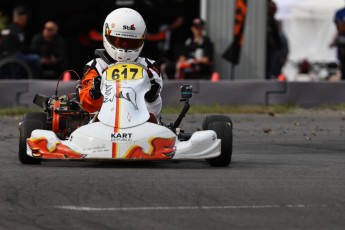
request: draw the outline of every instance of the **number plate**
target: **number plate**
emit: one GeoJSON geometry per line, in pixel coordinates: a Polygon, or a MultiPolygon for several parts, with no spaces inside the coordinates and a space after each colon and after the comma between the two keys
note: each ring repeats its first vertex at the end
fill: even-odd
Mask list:
{"type": "Polygon", "coordinates": [[[115,64],[115,65],[106,70],[106,80],[111,81],[116,81],[131,80],[135,80],[142,79],[143,77],[143,67],[138,65],[132,64],[115,64]]]}

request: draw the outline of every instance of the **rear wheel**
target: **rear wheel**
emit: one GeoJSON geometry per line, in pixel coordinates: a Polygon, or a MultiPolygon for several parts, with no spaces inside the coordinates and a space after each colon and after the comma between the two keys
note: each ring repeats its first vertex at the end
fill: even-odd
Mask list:
{"type": "Polygon", "coordinates": [[[209,159],[208,160],[211,166],[220,167],[224,167],[228,166],[231,162],[232,150],[233,139],[232,132],[232,128],[233,128],[231,119],[229,117],[221,115],[214,115],[210,116],[207,116],[204,120],[204,121],[202,125],[203,130],[212,130],[216,132],[218,140],[219,139],[221,139],[221,154],[217,157],[209,159]]]}
{"type": "Polygon", "coordinates": [[[223,115],[209,115],[211,116],[206,116],[203,122],[202,127],[205,130],[207,130],[207,125],[213,123],[213,122],[217,122],[221,121],[230,123],[232,127],[232,119],[231,121],[230,117],[223,115]]]}
{"type": "Polygon", "coordinates": [[[19,161],[23,164],[38,164],[42,161],[41,160],[40,158],[34,158],[27,155],[27,144],[26,140],[31,136],[31,132],[36,129],[44,129],[44,123],[42,123],[42,121],[35,119],[25,119],[20,123],[19,128],[19,133],[20,131],[19,140],[19,152],[18,150],[19,161]]]}

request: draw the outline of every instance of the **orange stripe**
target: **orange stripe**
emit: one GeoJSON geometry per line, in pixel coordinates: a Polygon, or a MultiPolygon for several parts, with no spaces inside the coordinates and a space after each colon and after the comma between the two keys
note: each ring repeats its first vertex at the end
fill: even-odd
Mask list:
{"type": "MultiPolygon", "coordinates": [[[[117,98],[116,103],[116,116],[115,121],[116,127],[119,127],[120,126],[120,122],[121,116],[120,118],[121,103],[121,99],[119,98],[117,98]]],[[[116,81],[116,91],[118,95],[120,91],[121,81],[116,81]]]]}
{"type": "MultiPolygon", "coordinates": [[[[114,133],[117,133],[119,128],[118,129],[120,122],[120,99],[116,97],[116,109],[115,120],[114,133]]],[[[117,158],[118,156],[118,146],[116,142],[113,142],[112,145],[112,158],[117,158]]],[[[120,86],[120,81],[116,81],[116,94],[119,94],[120,86]]]]}

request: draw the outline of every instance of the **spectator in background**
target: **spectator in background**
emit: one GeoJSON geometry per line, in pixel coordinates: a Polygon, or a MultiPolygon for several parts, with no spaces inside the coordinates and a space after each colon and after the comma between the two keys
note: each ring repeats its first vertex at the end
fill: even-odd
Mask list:
{"type": "Polygon", "coordinates": [[[334,40],[331,44],[331,46],[336,46],[337,48],[337,56],[340,63],[341,77],[342,80],[345,80],[345,8],[341,8],[343,9],[340,9],[335,13],[334,22],[336,25],[337,30],[337,34],[334,40]]]}
{"type": "Polygon", "coordinates": [[[168,79],[209,79],[212,73],[213,49],[213,44],[208,36],[204,35],[205,26],[205,22],[199,18],[195,18],[191,26],[191,29],[193,36],[187,39],[185,43],[183,54],[179,57],[177,61],[168,63],[162,65],[162,69],[168,79]]]}
{"type": "Polygon", "coordinates": [[[58,32],[59,26],[53,21],[48,21],[44,24],[44,28],[42,32],[34,36],[31,43],[31,49],[40,55],[40,61],[42,68],[42,78],[50,78],[54,77],[56,78],[60,76],[66,68],[66,47],[64,38],[59,35],[58,32]]]}
{"type": "Polygon", "coordinates": [[[276,73],[274,73],[275,63],[275,59],[276,59],[279,52],[283,47],[281,34],[278,22],[275,18],[275,14],[277,11],[277,6],[275,2],[271,0],[267,0],[267,18],[266,39],[266,74],[265,78],[266,80],[278,78],[277,77],[276,73]]]}
{"type": "Polygon", "coordinates": [[[145,7],[145,18],[148,23],[148,30],[146,36],[146,46],[143,51],[143,52],[147,57],[157,59],[160,64],[167,61],[175,60],[182,52],[184,42],[190,34],[189,23],[187,23],[187,18],[186,14],[191,13],[187,11],[187,2],[184,0],[173,0],[169,1],[163,0],[152,0],[152,5],[145,7]]]}
{"type": "MultiPolygon", "coordinates": [[[[37,54],[33,54],[29,48],[26,41],[25,32],[25,28],[28,22],[29,17],[29,13],[24,6],[18,6],[13,10],[12,21],[6,28],[1,31],[1,35],[2,39],[1,44],[1,54],[6,57],[10,56],[22,61],[28,63],[31,68],[34,77],[38,77],[40,72],[40,66],[39,57],[37,54]]],[[[13,76],[14,78],[21,76],[13,76]]]]}
{"type": "Polygon", "coordinates": [[[29,16],[27,11],[24,7],[20,6],[17,6],[13,11],[12,19],[12,23],[11,23],[1,31],[2,39],[2,52],[8,54],[13,54],[24,53],[28,51],[27,44],[26,46],[25,32],[25,28],[28,22],[28,18],[29,16]]]}

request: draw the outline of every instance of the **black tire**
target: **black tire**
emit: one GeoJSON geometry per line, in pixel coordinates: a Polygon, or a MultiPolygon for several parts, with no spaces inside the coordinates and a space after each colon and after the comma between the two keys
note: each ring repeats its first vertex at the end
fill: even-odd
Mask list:
{"type": "Polygon", "coordinates": [[[209,159],[208,160],[211,166],[220,167],[224,167],[228,166],[231,162],[232,152],[233,140],[232,131],[233,127],[231,119],[229,117],[221,115],[214,115],[212,116],[207,116],[204,120],[203,124],[202,125],[203,130],[212,130],[216,132],[218,140],[219,139],[221,139],[221,153],[222,154],[217,157],[209,159]]]}
{"type": "Polygon", "coordinates": [[[38,164],[42,161],[40,160],[42,159],[38,158],[31,157],[26,154],[27,150],[27,145],[26,140],[31,136],[31,132],[36,129],[43,129],[44,127],[43,123],[41,121],[32,119],[26,119],[20,123],[19,128],[20,135],[19,136],[19,152],[18,150],[19,161],[23,164],[38,164]]]}
{"type": "Polygon", "coordinates": [[[218,122],[220,121],[227,122],[231,124],[232,127],[233,125],[231,118],[227,116],[223,115],[208,115],[210,116],[206,116],[203,122],[202,127],[203,130],[207,130],[208,129],[208,125],[214,122],[218,122]]]}
{"type": "Polygon", "coordinates": [[[38,120],[38,121],[42,122],[43,126],[43,129],[47,129],[47,113],[43,112],[31,112],[33,113],[28,113],[23,116],[23,121],[26,120],[30,119],[33,120],[38,120]]]}

